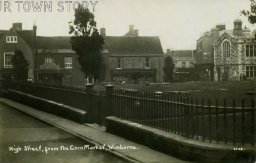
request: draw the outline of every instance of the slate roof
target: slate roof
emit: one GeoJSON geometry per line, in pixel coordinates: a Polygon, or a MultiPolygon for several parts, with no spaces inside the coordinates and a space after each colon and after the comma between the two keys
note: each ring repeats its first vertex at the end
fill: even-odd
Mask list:
{"type": "MultiPolygon", "coordinates": [[[[104,51],[109,53],[112,54],[163,54],[163,52],[161,44],[159,37],[134,37],[114,36],[106,36],[105,39],[105,43],[103,46],[104,51]]],[[[70,49],[72,48],[69,40],[71,38],[69,37],[46,37],[38,36],[37,39],[37,49],[70,49]]]]}

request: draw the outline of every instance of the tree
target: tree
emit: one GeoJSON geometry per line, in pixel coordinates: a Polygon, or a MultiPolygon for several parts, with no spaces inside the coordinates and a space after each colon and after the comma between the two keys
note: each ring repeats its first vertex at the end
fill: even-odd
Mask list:
{"type": "Polygon", "coordinates": [[[167,56],[164,61],[164,69],[163,67],[164,75],[164,81],[167,82],[172,82],[174,79],[174,68],[175,66],[173,60],[171,56],[167,56]]]}
{"type": "Polygon", "coordinates": [[[250,0],[250,10],[242,10],[241,13],[243,15],[247,17],[248,17],[248,21],[252,24],[256,24],[256,0],[250,0]]]}
{"type": "Polygon", "coordinates": [[[20,50],[15,50],[14,55],[15,56],[13,56],[11,61],[13,66],[12,71],[13,76],[15,80],[19,80],[26,81],[28,78],[28,67],[29,65],[23,54],[24,53],[20,50]]]}
{"type": "Polygon", "coordinates": [[[70,29],[69,34],[70,34],[74,35],[70,38],[71,46],[72,44],[72,49],[75,51],[78,56],[78,60],[81,66],[81,70],[84,74],[85,76],[89,78],[90,81],[98,79],[101,73],[102,68],[103,64],[103,57],[101,52],[104,41],[103,37],[100,35],[98,30],[96,27],[96,23],[94,19],[94,14],[90,12],[88,8],[84,8],[81,3],[75,11],[75,18],[74,23],[70,25],[70,29]]]}

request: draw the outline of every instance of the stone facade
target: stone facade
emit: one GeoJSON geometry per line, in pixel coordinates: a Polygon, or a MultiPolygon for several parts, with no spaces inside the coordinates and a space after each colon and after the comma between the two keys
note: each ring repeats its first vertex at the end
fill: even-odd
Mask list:
{"type": "Polygon", "coordinates": [[[247,29],[242,29],[242,22],[239,20],[235,20],[234,25],[234,30],[227,30],[220,34],[220,38],[215,42],[214,47],[214,81],[239,80],[252,79],[256,79],[256,41],[252,33],[247,29]]]}

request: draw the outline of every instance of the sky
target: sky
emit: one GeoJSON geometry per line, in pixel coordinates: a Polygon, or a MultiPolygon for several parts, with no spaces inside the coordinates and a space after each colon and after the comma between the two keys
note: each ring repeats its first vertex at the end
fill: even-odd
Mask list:
{"type": "MultiPolygon", "coordinates": [[[[240,11],[243,9],[249,9],[249,0],[84,0],[83,3],[94,13],[98,28],[105,27],[107,36],[123,36],[128,30],[130,25],[134,25],[139,31],[139,36],[159,36],[164,52],[166,49],[181,50],[190,50],[196,48],[196,40],[205,32],[209,30],[217,24],[225,24],[227,29],[233,29],[233,22],[236,18],[240,18],[243,22],[243,26],[245,25],[252,30],[256,27],[248,23],[246,17],[240,15],[240,11]]],[[[5,1],[0,0],[0,29],[9,29],[14,22],[23,22],[23,29],[32,29],[33,24],[37,24],[37,34],[41,36],[68,36],[69,22],[74,20],[74,12],[72,8],[73,4],[76,5],[75,1],[59,0],[46,1],[32,0],[28,1],[22,0],[17,1],[15,0],[6,0],[5,1]],[[33,11],[32,5],[34,5],[40,2],[52,5],[51,11],[46,5],[45,11],[43,7],[41,12],[33,11]]]]}

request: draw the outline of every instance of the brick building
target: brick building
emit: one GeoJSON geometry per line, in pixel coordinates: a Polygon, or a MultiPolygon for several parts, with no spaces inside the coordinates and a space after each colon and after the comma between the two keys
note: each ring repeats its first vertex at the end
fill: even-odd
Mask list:
{"type": "Polygon", "coordinates": [[[138,31],[133,28],[135,27],[131,25],[128,32],[123,36],[106,36],[106,29],[101,29],[101,33],[105,38],[105,43],[103,53],[107,67],[106,68],[106,81],[113,81],[117,83],[123,82],[130,83],[159,82],[163,82],[163,65],[164,57],[162,48],[161,43],[159,37],[145,36],[139,36],[138,31]]]}
{"type": "Polygon", "coordinates": [[[36,35],[36,25],[35,27],[34,25],[32,30],[23,30],[22,28],[22,24],[20,23],[14,23],[12,27],[8,30],[0,30],[0,69],[1,77],[12,79],[12,74],[10,73],[11,67],[12,69],[11,59],[14,54],[15,50],[21,50],[23,53],[25,58],[29,63],[29,67],[28,78],[32,79],[33,81],[34,77],[34,50],[35,42],[34,42],[36,35]]]}
{"type": "MultiPolygon", "coordinates": [[[[7,74],[11,75],[9,72],[12,67],[11,62],[11,58],[16,48],[20,50],[24,53],[26,59],[29,63],[29,77],[34,81],[44,83],[64,85],[80,86],[84,84],[84,75],[80,70],[80,66],[77,59],[77,56],[72,49],[69,41],[69,37],[51,37],[37,36],[36,32],[37,28],[35,25],[32,30],[22,30],[22,23],[14,23],[12,28],[9,30],[0,30],[0,59],[1,77],[7,74]]],[[[118,83],[125,82],[161,82],[163,77],[162,67],[163,65],[163,52],[159,37],[143,36],[139,36],[138,31],[134,29],[134,26],[130,26],[129,31],[123,36],[106,36],[106,29],[102,28],[101,30],[101,34],[105,39],[105,43],[103,47],[103,55],[105,63],[105,72],[104,81],[110,81],[118,83]]]]}

